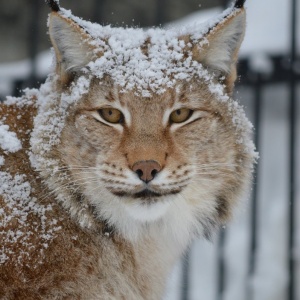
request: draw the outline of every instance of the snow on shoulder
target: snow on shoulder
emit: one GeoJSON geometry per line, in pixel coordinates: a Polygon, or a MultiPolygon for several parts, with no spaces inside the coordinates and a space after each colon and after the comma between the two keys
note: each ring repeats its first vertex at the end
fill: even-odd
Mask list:
{"type": "Polygon", "coordinates": [[[4,124],[0,122],[0,148],[6,152],[11,152],[13,153],[19,151],[22,147],[20,140],[17,137],[16,133],[9,130],[9,126],[4,124]]]}
{"type": "Polygon", "coordinates": [[[24,96],[20,98],[8,97],[4,103],[1,103],[0,136],[0,238],[2,245],[0,245],[0,264],[15,262],[17,264],[21,265],[26,261],[33,260],[39,264],[43,259],[43,252],[55,237],[60,228],[57,224],[58,223],[50,214],[53,209],[52,205],[40,203],[34,196],[36,182],[25,170],[23,165],[18,165],[19,161],[12,165],[11,161],[21,157],[22,163],[26,165],[26,159],[23,153],[29,151],[21,144],[26,142],[31,130],[25,131],[18,121],[28,113],[26,108],[35,106],[35,100],[40,91],[33,89],[28,89],[24,91],[24,96]],[[31,258],[31,253],[36,252],[35,258],[31,258]],[[18,134],[28,136],[19,139],[18,134]],[[36,238],[39,242],[38,246],[34,241],[36,238]],[[35,219],[35,223],[30,222],[30,220],[35,219]],[[13,116],[12,121],[10,120],[10,116],[13,116]],[[7,108],[10,112],[5,112],[7,108]]]}
{"type": "Polygon", "coordinates": [[[62,229],[57,224],[56,219],[47,220],[47,213],[52,210],[52,206],[39,204],[35,198],[31,197],[31,187],[25,175],[17,175],[13,176],[6,172],[0,172],[0,194],[3,198],[4,203],[4,207],[0,208],[0,238],[5,247],[0,247],[0,265],[8,261],[16,260],[16,263],[21,265],[25,260],[31,259],[30,254],[37,246],[33,241],[34,236],[38,237],[40,245],[42,246],[38,255],[38,263],[42,261],[43,257],[43,253],[42,250],[47,248],[49,243],[55,236],[56,232],[62,229]],[[34,226],[28,221],[34,215],[41,221],[34,226]],[[16,245],[21,245],[21,248],[16,248],[16,245]],[[6,230],[1,230],[2,227],[6,230]]]}

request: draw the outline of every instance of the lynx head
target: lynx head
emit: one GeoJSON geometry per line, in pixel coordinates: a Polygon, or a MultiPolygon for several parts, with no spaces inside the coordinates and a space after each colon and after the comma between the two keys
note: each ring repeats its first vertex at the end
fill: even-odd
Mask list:
{"type": "Polygon", "coordinates": [[[32,143],[35,164],[40,168],[49,185],[57,191],[67,191],[60,199],[73,212],[89,207],[96,219],[105,220],[125,234],[130,226],[144,226],[155,223],[163,224],[172,223],[174,233],[194,225],[202,231],[227,220],[236,202],[242,195],[249,183],[254,154],[250,139],[251,127],[238,104],[230,98],[236,77],[236,64],[238,51],[244,35],[245,25],[245,10],[237,4],[207,25],[177,30],[117,28],[105,27],[85,22],[62,9],[52,12],[49,21],[49,30],[56,57],[56,75],[50,78],[51,91],[44,87],[44,101],[36,121],[35,133],[32,143]]]}

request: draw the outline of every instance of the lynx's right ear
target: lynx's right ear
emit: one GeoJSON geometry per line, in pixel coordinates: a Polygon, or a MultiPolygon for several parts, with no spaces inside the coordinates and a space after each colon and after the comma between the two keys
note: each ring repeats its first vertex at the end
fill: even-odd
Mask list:
{"type": "Polygon", "coordinates": [[[54,11],[50,14],[49,21],[49,30],[50,38],[56,54],[56,70],[61,79],[62,83],[68,84],[76,72],[80,70],[92,60],[93,56],[93,50],[88,41],[92,39],[90,35],[86,32],[74,21],[64,16],[58,11],[54,11]]]}
{"type": "Polygon", "coordinates": [[[244,7],[243,7],[245,0],[236,0],[234,5],[227,15],[215,25],[208,29],[207,33],[200,41],[194,40],[193,43],[193,58],[201,63],[211,72],[219,78],[224,78],[224,82],[227,88],[227,92],[231,95],[236,78],[236,65],[238,56],[238,52],[244,36],[246,24],[246,19],[244,7]]]}

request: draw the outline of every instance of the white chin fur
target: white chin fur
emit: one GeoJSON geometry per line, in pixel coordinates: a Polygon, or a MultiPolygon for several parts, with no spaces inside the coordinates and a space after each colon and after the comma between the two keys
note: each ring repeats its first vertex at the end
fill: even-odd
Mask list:
{"type": "Polygon", "coordinates": [[[127,203],[125,205],[125,209],[128,214],[135,220],[143,222],[149,222],[157,220],[161,218],[165,215],[167,211],[170,206],[170,202],[168,201],[160,201],[147,204],[136,201],[137,202],[127,203]]]}

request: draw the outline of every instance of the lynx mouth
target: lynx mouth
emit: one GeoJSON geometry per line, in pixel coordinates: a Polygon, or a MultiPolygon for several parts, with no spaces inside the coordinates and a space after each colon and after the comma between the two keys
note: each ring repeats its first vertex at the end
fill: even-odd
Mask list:
{"type": "Polygon", "coordinates": [[[133,195],[134,198],[156,198],[162,196],[161,194],[154,192],[148,189],[144,189],[144,190],[133,195]]]}
{"type": "Polygon", "coordinates": [[[161,197],[162,195],[162,194],[155,192],[152,191],[148,189],[145,189],[139,192],[135,193],[134,194],[123,191],[110,191],[115,195],[121,197],[129,197],[145,199],[161,197]]]}
{"type": "Polygon", "coordinates": [[[167,193],[160,193],[152,191],[146,188],[146,189],[143,190],[139,192],[132,194],[133,193],[128,193],[124,191],[110,191],[115,195],[121,197],[131,197],[137,199],[151,199],[169,195],[173,195],[179,193],[180,193],[181,189],[178,189],[170,191],[167,193]]]}

